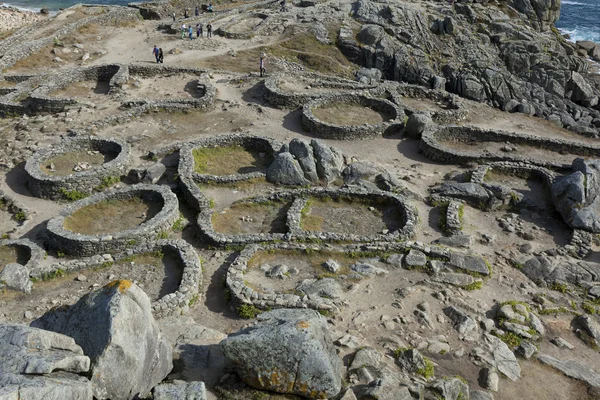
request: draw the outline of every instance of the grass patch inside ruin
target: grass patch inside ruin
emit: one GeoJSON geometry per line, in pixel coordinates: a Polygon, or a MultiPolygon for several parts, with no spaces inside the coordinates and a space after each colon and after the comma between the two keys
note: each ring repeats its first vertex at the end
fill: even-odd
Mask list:
{"type": "Polygon", "coordinates": [[[338,198],[325,197],[321,198],[310,198],[301,213],[300,228],[310,232],[333,232],[343,234],[370,235],[383,233],[384,231],[393,232],[401,227],[401,221],[399,209],[393,203],[385,201],[371,201],[358,198],[338,198]]]}
{"type": "Polygon", "coordinates": [[[273,233],[284,233],[288,230],[286,226],[287,212],[292,203],[272,202],[266,203],[237,203],[226,209],[221,212],[214,213],[212,217],[212,223],[216,232],[231,234],[273,233]]]}
{"type": "Polygon", "coordinates": [[[96,151],[72,151],[60,154],[41,163],[40,170],[47,175],[58,176],[64,176],[76,173],[73,168],[80,163],[88,163],[91,168],[101,165],[110,160],[111,157],[96,151]],[[50,168],[53,164],[54,169],[50,168]]]}
{"type": "Polygon", "coordinates": [[[64,228],[73,232],[88,235],[109,234],[134,228],[149,220],[160,211],[162,205],[157,203],[148,203],[139,197],[134,197],[122,200],[111,200],[89,205],[78,210],[64,219],[64,228]]]}
{"type": "Polygon", "coordinates": [[[366,124],[370,124],[374,125],[379,124],[390,119],[390,117],[371,108],[354,103],[333,103],[324,106],[312,109],[312,111],[316,118],[326,123],[344,126],[353,126],[366,124]]]}
{"type": "Polygon", "coordinates": [[[203,147],[192,150],[195,164],[195,172],[213,175],[224,175],[249,173],[259,171],[266,169],[273,159],[269,154],[262,154],[261,152],[248,150],[241,146],[233,145],[235,146],[209,147],[203,147]]]}

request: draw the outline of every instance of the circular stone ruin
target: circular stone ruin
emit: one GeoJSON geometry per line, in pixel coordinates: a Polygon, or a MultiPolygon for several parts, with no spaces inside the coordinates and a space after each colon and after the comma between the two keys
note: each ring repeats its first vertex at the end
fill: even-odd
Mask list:
{"type": "Polygon", "coordinates": [[[127,171],[130,160],[130,147],[125,141],[117,139],[103,139],[91,137],[85,137],[65,141],[46,149],[39,150],[26,162],[25,169],[27,176],[29,190],[34,196],[43,198],[58,199],[67,197],[71,194],[89,194],[95,189],[99,189],[106,185],[107,180],[119,177],[127,171]]]}
{"type": "Polygon", "coordinates": [[[113,83],[113,79],[122,67],[116,64],[107,64],[103,65],[84,68],[78,68],[59,72],[55,74],[49,79],[45,79],[45,84],[36,89],[31,92],[29,105],[32,110],[37,113],[55,113],[64,111],[67,107],[78,103],[78,98],[86,98],[88,102],[92,100],[95,102],[106,101],[102,96],[109,95],[113,83]]]}
{"type": "Polygon", "coordinates": [[[27,293],[31,293],[32,283],[30,277],[35,278],[38,266],[44,257],[45,253],[39,246],[27,239],[21,239],[17,240],[0,240],[0,292],[6,288],[27,293]]]}
{"type": "Polygon", "coordinates": [[[406,240],[413,236],[418,220],[417,211],[402,197],[382,191],[356,191],[345,189],[301,189],[280,192],[269,196],[246,199],[233,204],[243,207],[239,217],[231,207],[229,217],[215,214],[215,210],[204,202],[200,210],[197,221],[201,232],[214,243],[221,245],[234,244],[241,245],[255,243],[286,241],[323,241],[367,243],[406,240]],[[236,228],[234,217],[247,218],[244,225],[256,229],[253,233],[246,230],[231,231],[236,228]],[[231,229],[227,232],[218,226],[227,226],[231,229]]]}
{"type": "Polygon", "coordinates": [[[264,81],[264,90],[263,95],[265,100],[273,106],[283,108],[297,108],[314,99],[329,96],[333,93],[338,92],[347,92],[368,91],[373,94],[377,87],[376,85],[365,85],[355,81],[309,72],[299,74],[275,74],[267,77],[264,81]]]}
{"type": "Polygon", "coordinates": [[[6,265],[15,263],[23,266],[25,270],[29,271],[27,274],[33,277],[38,277],[36,274],[36,266],[40,263],[44,256],[44,251],[37,245],[33,242],[27,239],[17,239],[13,240],[0,240],[0,273],[3,271],[6,265]]]}
{"type": "Polygon", "coordinates": [[[519,134],[502,131],[485,130],[473,127],[447,126],[439,126],[438,128],[430,129],[423,132],[420,144],[420,148],[427,157],[435,161],[453,164],[463,164],[474,161],[501,161],[522,162],[545,167],[567,170],[571,168],[572,160],[577,157],[600,157],[600,145],[594,145],[524,134],[519,134]]]}
{"type": "Polygon", "coordinates": [[[380,136],[392,125],[399,122],[395,121],[403,114],[395,104],[389,101],[356,94],[336,94],[312,100],[303,106],[302,121],[303,128],[320,138],[343,140],[354,140],[380,136]]]}
{"type": "Polygon", "coordinates": [[[112,190],[94,195],[76,202],[62,210],[60,214],[48,221],[49,243],[52,248],[65,254],[76,256],[88,256],[101,253],[118,253],[136,245],[151,243],[165,236],[179,217],[178,200],[168,187],[155,185],[135,185],[119,190],[112,190]]]}
{"type": "Polygon", "coordinates": [[[197,183],[230,183],[266,177],[266,171],[272,161],[274,153],[281,147],[280,143],[270,138],[257,136],[238,134],[227,134],[208,138],[184,144],[180,149],[179,153],[180,157],[178,171],[180,181],[186,200],[198,211],[210,207],[209,200],[198,187],[197,183]]]}
{"type": "Polygon", "coordinates": [[[458,96],[450,93],[437,90],[423,88],[422,86],[401,83],[392,90],[390,92],[395,102],[403,107],[408,114],[426,112],[430,114],[432,120],[439,124],[451,124],[468,119],[469,113],[458,96]]]}
{"type": "Polygon", "coordinates": [[[124,95],[126,100],[122,101],[121,106],[129,108],[142,107],[147,108],[159,108],[174,111],[179,111],[192,108],[205,109],[212,107],[216,96],[216,88],[211,83],[206,71],[202,69],[181,67],[148,65],[129,65],[122,68],[119,79],[119,91],[124,95]]]}

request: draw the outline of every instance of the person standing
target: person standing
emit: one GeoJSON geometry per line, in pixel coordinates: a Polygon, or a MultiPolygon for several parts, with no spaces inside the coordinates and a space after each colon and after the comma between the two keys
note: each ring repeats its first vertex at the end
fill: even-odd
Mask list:
{"type": "Polygon", "coordinates": [[[159,48],[158,53],[158,61],[159,63],[163,63],[164,57],[163,49],[161,48],[159,48]]]}
{"type": "Polygon", "coordinates": [[[183,25],[182,23],[181,30],[181,39],[184,39],[186,34],[186,27],[185,22],[183,25]]]}
{"type": "Polygon", "coordinates": [[[265,63],[266,55],[263,53],[261,53],[259,61],[260,77],[264,77],[263,76],[266,72],[265,63]]]}
{"type": "Polygon", "coordinates": [[[155,57],[157,64],[159,61],[159,50],[155,44],[152,52],[155,57]]]}
{"type": "Polygon", "coordinates": [[[172,15],[173,22],[177,21],[176,20],[176,14],[174,11],[172,15]]]}
{"type": "Polygon", "coordinates": [[[203,33],[202,35],[202,26],[201,24],[197,24],[196,26],[197,38],[198,38],[202,37],[203,33]]]}
{"type": "Polygon", "coordinates": [[[207,24],[207,38],[211,38],[212,36],[212,26],[209,22],[209,24],[207,24]]]}
{"type": "Polygon", "coordinates": [[[193,28],[190,24],[188,32],[189,36],[189,39],[192,40],[193,38],[193,28]]]}
{"type": "Polygon", "coordinates": [[[196,17],[199,16],[199,8],[197,5],[195,8],[195,15],[196,17]]]}
{"type": "Polygon", "coordinates": [[[189,16],[189,14],[188,9],[185,9],[184,13],[184,17],[186,20],[189,16]]]}

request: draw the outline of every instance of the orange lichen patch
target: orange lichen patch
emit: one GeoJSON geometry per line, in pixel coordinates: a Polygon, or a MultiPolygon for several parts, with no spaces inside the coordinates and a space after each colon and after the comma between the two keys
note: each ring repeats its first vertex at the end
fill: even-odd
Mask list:
{"type": "Polygon", "coordinates": [[[301,382],[295,381],[295,374],[284,371],[277,368],[272,368],[270,371],[260,372],[256,375],[248,376],[244,376],[244,381],[250,386],[258,388],[265,388],[268,390],[281,393],[290,393],[297,394],[314,399],[325,399],[329,398],[326,392],[321,391],[311,388],[307,382],[301,382]]]}
{"type": "Polygon", "coordinates": [[[300,321],[297,323],[297,327],[301,329],[308,329],[310,327],[310,323],[307,321],[300,321]]]}
{"type": "Polygon", "coordinates": [[[109,283],[104,287],[109,290],[114,288],[118,289],[120,293],[124,293],[132,286],[133,282],[129,280],[116,280],[109,283]]]}

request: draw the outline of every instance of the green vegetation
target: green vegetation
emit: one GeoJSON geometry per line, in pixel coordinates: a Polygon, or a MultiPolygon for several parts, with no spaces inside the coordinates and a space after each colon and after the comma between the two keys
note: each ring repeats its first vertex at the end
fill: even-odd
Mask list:
{"type": "Polygon", "coordinates": [[[67,189],[61,188],[60,192],[67,200],[72,201],[80,200],[89,196],[87,194],[76,190],[70,191],[65,190],[67,189]]]}
{"type": "Polygon", "coordinates": [[[227,175],[237,173],[245,173],[259,171],[266,169],[272,160],[270,156],[260,157],[258,151],[251,151],[239,145],[230,145],[232,146],[210,147],[200,147],[192,150],[194,161],[194,171],[202,174],[221,175],[227,175]]]}
{"type": "Polygon", "coordinates": [[[59,268],[59,269],[56,270],[42,275],[42,281],[48,281],[53,279],[58,278],[65,276],[65,272],[64,270],[59,268]]]}
{"type": "Polygon", "coordinates": [[[26,219],[26,215],[25,212],[21,211],[14,214],[14,219],[18,221],[24,221],[26,219]]]}
{"type": "Polygon", "coordinates": [[[256,316],[260,314],[262,311],[255,307],[254,305],[250,304],[242,304],[237,308],[237,312],[240,317],[246,319],[251,319],[256,318],[256,316]]]}
{"type": "Polygon", "coordinates": [[[190,299],[188,304],[189,306],[190,307],[191,307],[197,302],[199,298],[199,294],[194,295],[191,299],[190,299]]]}
{"type": "Polygon", "coordinates": [[[423,357],[425,362],[425,367],[416,371],[416,373],[422,376],[426,379],[428,380],[432,378],[435,374],[435,368],[433,362],[426,357],[423,357]]]}
{"type": "Polygon", "coordinates": [[[465,284],[462,288],[469,291],[480,290],[483,286],[483,281],[479,280],[477,280],[470,284],[466,285],[465,284]]]}
{"type": "Polygon", "coordinates": [[[58,250],[56,254],[57,256],[57,258],[63,258],[65,257],[65,253],[63,251],[59,250],[58,250]]]}
{"type": "Polygon", "coordinates": [[[227,303],[231,302],[232,298],[232,294],[230,289],[225,289],[224,294],[225,299],[227,303]]]}
{"type": "Polygon", "coordinates": [[[596,309],[590,302],[584,301],[581,306],[582,309],[587,313],[591,315],[593,315],[597,313],[597,311],[596,309]]]}
{"type": "Polygon", "coordinates": [[[157,233],[156,238],[157,240],[162,239],[167,239],[169,235],[169,233],[165,231],[160,231],[162,232],[157,233]]]}
{"type": "Polygon", "coordinates": [[[101,191],[110,187],[117,183],[121,181],[120,177],[116,176],[109,176],[102,179],[102,183],[93,190],[100,191],[101,191]]]}
{"type": "Polygon", "coordinates": [[[497,337],[507,344],[509,348],[513,349],[519,346],[522,342],[522,338],[514,333],[512,332],[506,332],[506,333],[502,335],[496,334],[497,337]]]}
{"type": "Polygon", "coordinates": [[[565,294],[571,291],[569,289],[567,284],[563,284],[556,282],[554,282],[550,287],[551,290],[554,290],[564,294],[565,294]]]}

